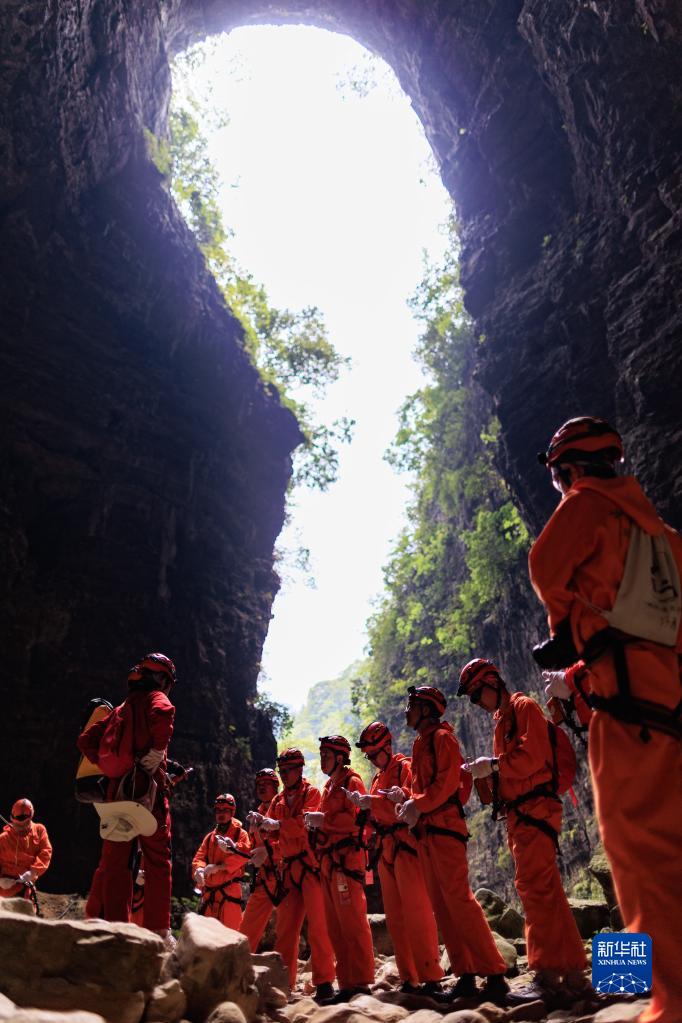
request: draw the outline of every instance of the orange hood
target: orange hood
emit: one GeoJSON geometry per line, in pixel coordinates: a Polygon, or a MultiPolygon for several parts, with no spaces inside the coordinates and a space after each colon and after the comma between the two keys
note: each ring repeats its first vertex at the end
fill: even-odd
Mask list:
{"type": "Polygon", "coordinates": [[[602,479],[595,477],[582,477],[575,481],[568,493],[567,498],[573,492],[583,490],[592,490],[612,501],[645,532],[652,535],[661,535],[665,530],[665,525],[634,476],[624,476],[610,479],[602,479]]]}

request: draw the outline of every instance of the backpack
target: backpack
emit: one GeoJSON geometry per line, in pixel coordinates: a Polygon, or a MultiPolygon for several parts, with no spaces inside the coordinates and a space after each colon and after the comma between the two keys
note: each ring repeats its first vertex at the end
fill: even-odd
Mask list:
{"type": "Polygon", "coordinates": [[[571,790],[577,771],[577,760],[576,755],[567,733],[551,721],[547,721],[548,731],[553,760],[553,776],[557,794],[562,795],[571,790]]]}
{"type": "Polygon", "coordinates": [[[134,718],[132,707],[126,701],[108,713],[98,751],[98,765],[102,774],[109,778],[120,778],[127,774],[131,771],[135,764],[134,735],[134,718]]]}
{"type": "Polygon", "coordinates": [[[677,565],[667,536],[663,533],[656,535],[646,533],[633,520],[623,575],[612,610],[604,610],[584,601],[590,607],[606,619],[610,627],[628,635],[671,647],[676,645],[682,609],[680,579],[677,565]]]}
{"type": "MultiPolygon", "coordinates": [[[[81,755],[78,764],[75,781],[75,797],[79,802],[90,803],[103,801],[106,796],[106,786],[99,766],[91,763],[85,756],[81,755]]],[[[81,734],[91,725],[107,716],[113,709],[112,705],[107,700],[100,698],[93,698],[88,704],[81,719],[81,734]]]]}
{"type": "MultiPolygon", "coordinates": [[[[451,804],[457,805],[461,816],[465,816],[463,807],[469,800],[473,787],[473,778],[470,771],[464,771],[460,770],[460,777],[458,787],[438,809],[440,810],[444,806],[451,804]]],[[[435,758],[435,735],[439,728],[435,728],[430,734],[430,750],[434,763],[434,769],[431,784],[433,784],[437,775],[437,770],[435,758]]]]}

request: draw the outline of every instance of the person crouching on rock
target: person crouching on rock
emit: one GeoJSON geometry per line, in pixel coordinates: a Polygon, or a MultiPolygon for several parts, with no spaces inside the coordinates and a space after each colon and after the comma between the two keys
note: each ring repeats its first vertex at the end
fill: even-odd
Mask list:
{"type": "Polygon", "coordinates": [[[277,830],[271,831],[262,830],[259,825],[266,816],[279,787],[279,778],[273,769],[265,768],[257,771],[255,778],[256,796],[259,802],[258,809],[247,814],[246,821],[252,844],[251,861],[257,871],[253,887],[243,914],[240,931],[248,937],[251,951],[256,952],[267,924],[280,899],[281,885],[278,874],[279,852],[279,838],[277,830]]]}
{"type": "Polygon", "coordinates": [[[410,760],[401,753],[393,753],[391,733],[384,723],[375,720],[364,728],[356,745],[377,771],[372,781],[369,795],[352,792],[349,797],[360,812],[370,813],[370,824],[375,833],[378,844],[377,862],[387,926],[392,940],[403,992],[429,994],[439,990],[443,971],[441,967],[437,928],[417,852],[417,842],[407,825],[396,820],[395,807],[410,796],[412,779],[410,760]]]}
{"type": "Polygon", "coordinates": [[[372,938],[367,916],[367,907],[364,889],[367,860],[356,809],[351,800],[351,793],[365,794],[364,785],[359,775],[350,768],[351,745],[344,736],[320,736],[320,766],[328,778],[323,791],[319,811],[305,814],[305,824],[316,834],[316,851],[319,856],[327,926],[336,958],[336,968],[339,990],[326,1004],[346,1002],[356,993],[367,992],[374,979],[374,959],[372,938]]]}
{"type": "Polygon", "coordinates": [[[21,798],[12,805],[10,823],[5,826],[0,834],[0,898],[9,898],[20,896],[35,901],[35,882],[45,873],[51,862],[52,848],[45,826],[34,821],[34,808],[29,799],[21,798]]]}
{"type": "Polygon", "coordinates": [[[584,974],[587,964],[583,943],[563,888],[556,858],[558,838],[561,828],[563,807],[554,782],[553,757],[546,718],[537,702],[522,692],[510,694],[496,666],[488,659],[476,658],[461,670],[458,696],[466,697],[496,719],[493,744],[494,757],[479,757],[470,767],[473,779],[498,776],[499,801],[506,808],[508,845],[515,864],[515,885],[524,909],[529,969],[535,974],[534,983],[510,996],[509,1001],[548,998],[560,992],[578,997],[591,988],[584,974]]]}
{"type": "Polygon", "coordinates": [[[485,1000],[504,1003],[508,986],[504,978],[507,967],[497,947],[483,910],[474,897],[469,884],[466,846],[468,835],[463,808],[459,799],[462,759],[458,742],[450,724],[441,720],[447,704],[443,693],[434,686],[409,686],[406,713],[406,724],[418,733],[412,749],[412,790],[410,798],[396,807],[396,816],[416,834],[418,852],[435,917],[444,940],[452,968],[459,978],[453,989],[444,998],[477,997],[476,975],[487,977],[481,996],[485,1000]]]}
{"type": "Polygon", "coordinates": [[[225,793],[217,796],[214,803],[216,826],[204,838],[192,861],[192,874],[194,882],[202,893],[201,901],[198,912],[203,915],[216,918],[227,927],[238,931],[242,920],[241,897],[241,880],[250,857],[251,844],[248,835],[234,815],[236,804],[233,794],[225,793]]]}

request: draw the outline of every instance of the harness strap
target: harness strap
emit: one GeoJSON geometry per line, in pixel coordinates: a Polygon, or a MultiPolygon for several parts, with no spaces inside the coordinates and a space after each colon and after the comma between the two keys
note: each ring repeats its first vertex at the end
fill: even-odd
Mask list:
{"type": "Polygon", "coordinates": [[[469,835],[465,835],[455,830],[439,827],[428,823],[424,825],[424,832],[427,834],[431,834],[452,837],[466,845],[469,840],[469,835]]]}
{"type": "Polygon", "coordinates": [[[330,846],[319,849],[319,856],[325,855],[330,857],[330,867],[331,871],[338,871],[350,878],[364,884],[365,880],[365,871],[352,870],[345,865],[345,855],[339,858],[335,855],[342,850],[351,851],[364,851],[364,846],[360,843],[352,836],[348,836],[330,846]]]}
{"type": "Polygon", "coordinates": [[[299,891],[302,892],[303,883],[307,874],[311,874],[314,878],[319,878],[320,873],[319,868],[312,866],[307,860],[306,851],[304,850],[299,853],[292,856],[284,857],[282,861],[282,874],[281,881],[284,894],[286,894],[285,878],[287,874],[291,885],[299,891]],[[302,869],[299,884],[294,879],[291,870],[291,865],[296,862],[300,862],[302,869]]]}
{"type": "Polygon", "coordinates": [[[199,915],[204,915],[209,907],[216,903],[220,896],[220,906],[225,902],[236,904],[241,906],[241,898],[235,897],[227,894],[226,890],[234,883],[234,879],[219,886],[214,886],[209,889],[205,889],[204,896],[198,910],[199,915]]]}
{"type": "Polygon", "coordinates": [[[554,845],[557,854],[561,859],[562,855],[559,843],[559,833],[553,828],[546,821],[536,818],[517,809],[513,808],[517,816],[518,820],[527,825],[537,828],[549,837],[554,845]]]}

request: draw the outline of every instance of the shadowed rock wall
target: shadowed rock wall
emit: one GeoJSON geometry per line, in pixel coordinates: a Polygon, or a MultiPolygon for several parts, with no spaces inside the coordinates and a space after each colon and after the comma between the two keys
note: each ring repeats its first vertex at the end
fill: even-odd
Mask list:
{"type": "Polygon", "coordinates": [[[178,662],[176,755],[198,766],[195,788],[178,794],[178,877],[185,870],[195,835],[208,821],[202,808],[217,788],[249,789],[246,743],[254,738],[254,763],[266,763],[274,750],[266,725],[250,707],[276,580],[271,549],[282,523],[283,496],[299,431],[291,417],[262,386],[241,349],[240,335],[148,155],[146,137],[163,135],[169,91],[168,55],[204,35],[255,21],[299,21],[349,33],[390,61],[419,114],[458,207],[463,239],[463,283],[481,335],[481,379],[495,400],[502,425],[505,473],[531,525],[539,528],[554,499],[534,456],[562,417],[589,410],[614,418],[624,433],[634,467],[671,521],[680,524],[679,436],[680,322],[680,7],[671,0],[625,0],[621,3],[526,0],[180,0],[140,4],[124,0],[7,0],[0,12],[0,220],[3,242],[0,252],[0,541],[0,678],[11,712],[0,716],[2,808],[18,793],[32,794],[58,845],[50,886],[80,887],[94,849],[92,812],[71,804],[72,747],[82,702],[92,694],[115,697],[129,664],[150,647],[168,651],[178,662]]]}

